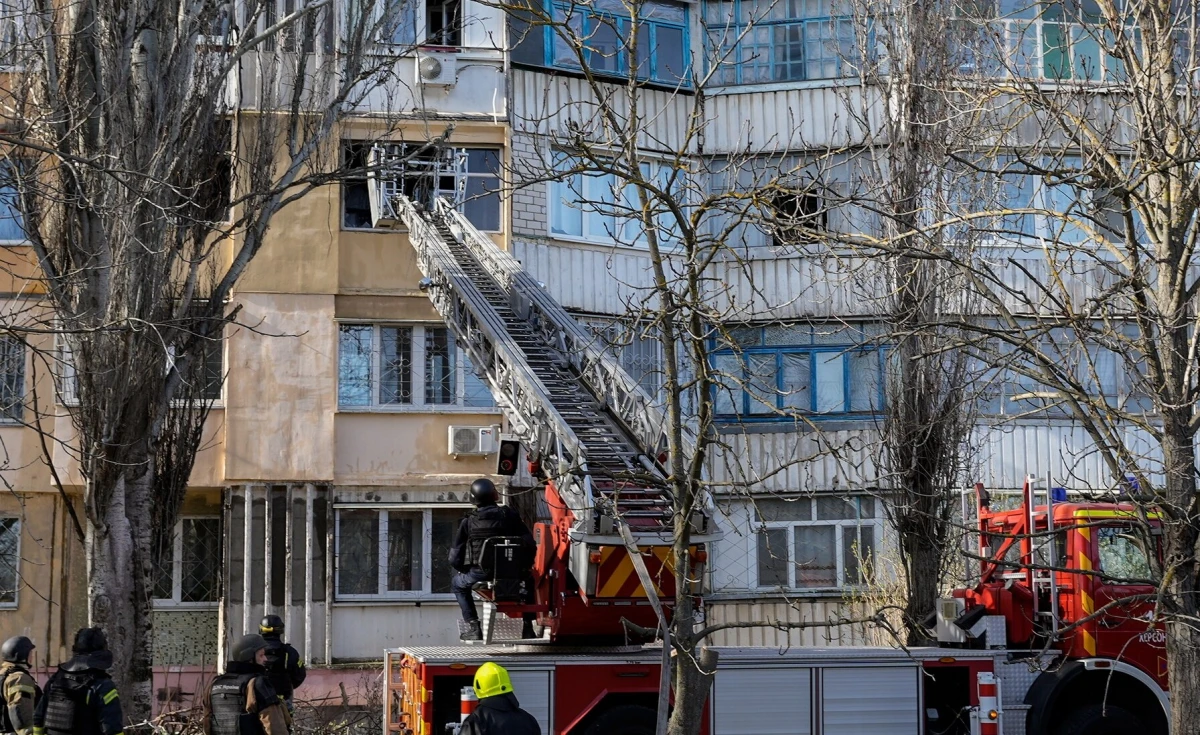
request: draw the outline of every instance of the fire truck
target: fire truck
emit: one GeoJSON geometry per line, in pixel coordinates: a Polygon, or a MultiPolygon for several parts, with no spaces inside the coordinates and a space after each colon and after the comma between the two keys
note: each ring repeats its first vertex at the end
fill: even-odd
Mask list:
{"type": "MultiPolygon", "coordinates": [[[[690,542],[683,578],[699,598],[709,544],[718,538],[711,500],[703,497],[690,517],[679,517],[666,477],[667,421],[635,379],[510,256],[472,226],[447,197],[429,195],[462,164],[452,149],[418,161],[379,145],[372,153],[371,205],[377,226],[404,225],[424,276],[420,284],[504,412],[513,437],[500,452],[503,472],[514,469],[518,442],[543,487],[548,518],[534,527],[537,550],[532,559],[520,558],[516,545],[499,538],[492,549],[495,578],[483,587],[485,644],[386,650],[384,725],[394,735],[432,735],[453,727],[461,716],[460,695],[481,663],[494,660],[510,670],[521,704],[541,721],[543,732],[564,735],[645,735],[653,732],[663,656],[661,646],[625,646],[630,625],[652,629],[671,611],[677,576],[670,548],[678,524],[686,524],[690,542]],[[547,632],[537,643],[519,641],[519,617],[533,612],[547,632]]],[[[914,735],[1117,735],[1168,734],[1164,630],[1154,615],[1150,597],[1149,561],[1157,551],[1156,519],[1120,502],[1069,502],[1048,487],[1040,504],[1030,478],[1016,508],[998,509],[983,486],[964,496],[964,516],[977,526],[977,545],[963,550],[978,564],[978,582],[939,602],[935,622],[939,646],[926,648],[718,649],[719,663],[706,707],[704,732],[719,735],[782,733],[910,733],[914,735]]]]}

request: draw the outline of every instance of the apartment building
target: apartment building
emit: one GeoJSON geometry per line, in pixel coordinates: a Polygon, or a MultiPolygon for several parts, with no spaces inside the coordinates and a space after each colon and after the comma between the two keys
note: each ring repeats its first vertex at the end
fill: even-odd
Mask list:
{"type": "MultiPolygon", "coordinates": [[[[451,643],[458,635],[444,558],[471,479],[493,469],[487,439],[505,420],[417,285],[420,275],[403,231],[372,226],[371,185],[366,176],[312,193],[274,218],[268,243],[236,290],[245,328],[233,328],[211,368],[225,373],[170,556],[161,560],[155,603],[155,661],[161,702],[186,698],[226,645],[269,611],[284,616],[290,639],[314,671],[304,693],[321,697],[346,676],[332,667],[376,660],[386,645],[451,643]]],[[[573,6],[545,0],[544,11],[570,20],[588,40],[583,63],[552,32],[473,0],[419,0],[382,49],[397,48],[395,86],[380,91],[337,133],[346,158],[365,162],[382,135],[389,146],[420,145],[452,125],[453,167],[411,169],[396,184],[466,194],[466,217],[514,253],[551,294],[614,346],[625,366],[652,392],[657,389],[662,346],[628,317],[649,287],[648,249],[610,214],[574,204],[587,186],[602,200],[616,183],[595,178],[502,187],[571,160],[570,140],[595,121],[585,72],[620,88],[634,64],[641,82],[639,143],[649,161],[760,159],[762,167],[866,145],[871,136],[848,121],[868,91],[854,75],[854,27],[849,8],[830,0],[689,2],[646,0],[637,20],[621,2],[573,6]],[[718,55],[730,59],[709,77],[703,119],[689,118],[703,69],[718,55]],[[621,40],[636,25],[653,51],[635,60],[621,40]],[[703,125],[703,148],[689,125],[703,125]]],[[[760,396],[731,387],[713,397],[736,462],[714,458],[712,477],[730,479],[750,466],[766,477],[747,494],[717,498],[724,537],[711,552],[710,620],[823,620],[841,612],[864,579],[861,559],[886,553],[889,542],[876,468],[884,354],[878,313],[854,288],[852,270],[812,249],[776,247],[773,233],[747,224],[735,244],[746,260],[726,273],[741,349],[712,356],[731,372],[749,354],[759,383],[774,386],[775,408],[799,411],[805,422],[760,409],[760,396]]],[[[42,663],[65,657],[70,635],[84,617],[84,564],[64,499],[78,499],[81,484],[70,454],[69,390],[55,399],[50,372],[14,340],[0,340],[3,476],[12,491],[0,498],[0,623],[37,640],[42,663]],[[52,449],[65,495],[56,488],[35,433],[20,426],[36,388],[37,415],[49,417],[62,444],[52,449]]],[[[994,488],[1017,488],[1028,472],[1083,486],[1102,483],[1104,471],[1079,428],[1053,415],[980,426],[979,480],[994,488]]],[[[31,266],[10,196],[0,209],[8,309],[37,308],[36,280],[9,275],[31,266]]],[[[861,642],[858,630],[788,633],[724,631],[717,642],[783,645],[861,642]]],[[[861,211],[804,202],[835,232],[872,226],[861,211]]],[[[1030,47],[1030,74],[1061,75],[1065,56],[1051,58],[1039,40],[1030,47]]],[[[820,171],[831,182],[855,185],[850,158],[820,171]]],[[[1079,70],[1099,51],[1080,44],[1060,46],[1079,70]]],[[[1040,17],[1003,20],[1039,34],[1050,32],[1040,17]]],[[[1013,196],[1052,196],[1032,181],[1013,196]]],[[[1036,239],[1048,225],[1030,217],[1028,236],[1036,239]]],[[[994,413],[1002,418],[1012,407],[999,395],[994,413]]]]}
{"type": "MultiPolygon", "coordinates": [[[[733,161],[744,171],[787,171],[795,183],[816,181],[812,191],[837,193],[836,201],[821,202],[819,193],[775,203],[778,210],[837,235],[879,232],[879,219],[850,195],[868,186],[856,161],[880,138],[880,90],[859,77],[863,7],[836,0],[681,2],[654,0],[639,4],[639,19],[620,2],[567,7],[547,0],[543,14],[565,22],[568,32],[530,26],[519,16],[513,30],[513,160],[517,171],[569,170],[578,145],[623,145],[626,140],[598,119],[597,95],[634,132],[645,167],[688,166],[711,177],[733,161]],[[629,29],[637,27],[638,48],[631,48],[629,29]],[[631,77],[641,84],[637,93],[628,92],[631,77]]],[[[713,459],[710,478],[742,489],[717,499],[725,536],[712,550],[708,614],[710,621],[819,621],[853,612],[868,559],[894,559],[878,465],[887,341],[880,301],[866,292],[853,257],[831,257],[820,241],[787,242],[787,233],[747,222],[727,244],[734,256],[712,267],[738,347],[713,346],[712,364],[736,379],[712,397],[728,450],[713,459]]],[[[661,352],[635,320],[652,287],[646,240],[620,219],[620,182],[595,174],[532,184],[513,193],[512,251],[560,302],[590,323],[625,322],[624,362],[637,366],[650,389],[661,352]]],[[[1000,492],[1018,490],[1028,474],[1076,490],[1109,486],[1107,471],[1082,429],[1056,410],[1033,411],[1019,397],[1037,388],[1028,380],[1016,379],[995,385],[974,437],[976,480],[1000,492]]],[[[981,42],[956,50],[960,74],[1013,75],[1050,81],[1108,79],[1118,68],[1084,24],[1096,16],[1085,8],[1047,3],[976,7],[969,16],[981,42]],[[981,47],[1013,49],[1008,60],[981,53],[981,47]]],[[[1012,282],[1046,270],[1045,260],[1030,244],[1082,240],[1083,234],[1056,217],[1029,214],[1003,246],[1012,282]]],[[[998,207],[1063,213],[1080,204],[1067,188],[1027,175],[1003,177],[998,207]]],[[[864,631],[849,627],[837,630],[728,629],[717,634],[717,643],[783,645],[867,642],[864,631]]],[[[1125,401],[1129,392],[1113,359],[1102,366],[1097,389],[1125,401]]],[[[1081,292],[1095,293],[1091,275],[1072,273],[1081,292]]]]}
{"type": "MultiPolygon", "coordinates": [[[[448,545],[466,508],[469,482],[495,467],[487,453],[503,418],[418,285],[421,276],[404,232],[372,228],[366,172],[360,178],[317,190],[284,209],[272,222],[266,244],[235,290],[243,326],[229,328],[223,349],[209,358],[215,399],[170,554],[159,560],[154,596],[156,686],[160,704],[187,700],[222,657],[228,640],[256,627],[264,613],[278,613],[311,672],[305,694],[318,698],[339,688],[330,663],[378,660],[383,647],[405,643],[445,643],[457,639],[458,608],[449,594],[448,545]]],[[[430,0],[407,7],[399,23],[377,42],[379,57],[395,56],[389,83],[373,90],[335,133],[344,160],[365,167],[373,146],[411,150],[450,132],[450,171],[414,160],[407,185],[471,194],[464,213],[475,225],[506,245],[509,215],[499,184],[509,140],[504,22],[496,10],[472,0],[430,0]]],[[[12,491],[0,499],[0,624],[5,634],[24,633],[36,640],[39,666],[66,659],[73,633],[86,619],[84,555],[65,502],[80,513],[81,478],[71,451],[69,358],[58,395],[51,377],[56,368],[6,337],[3,346],[5,481],[12,491]],[[21,426],[35,417],[54,428],[53,465],[65,487],[57,490],[35,431],[21,426]]],[[[37,305],[37,286],[11,191],[2,205],[7,308],[12,316],[37,305]]],[[[255,111],[263,82],[249,58],[239,78],[242,110],[255,111]]],[[[318,49],[318,63],[336,63],[332,41],[318,49]]],[[[333,38],[342,29],[326,24],[316,36],[333,38]]],[[[279,18],[295,7],[280,1],[279,18]]]]}

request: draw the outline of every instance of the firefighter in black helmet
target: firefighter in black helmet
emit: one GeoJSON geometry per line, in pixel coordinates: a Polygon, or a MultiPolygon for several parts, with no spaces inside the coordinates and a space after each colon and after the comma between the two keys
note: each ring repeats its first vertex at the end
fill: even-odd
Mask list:
{"type": "Polygon", "coordinates": [[[33,734],[35,707],[41,693],[29,672],[29,657],[35,646],[29,638],[24,636],[15,636],[5,641],[0,647],[0,658],[4,659],[0,666],[0,689],[3,693],[5,706],[0,713],[0,732],[27,735],[33,734]]]}
{"type": "Polygon", "coordinates": [[[123,735],[124,718],[117,690],[108,672],[113,662],[112,653],[108,650],[106,636],[100,628],[82,628],[77,632],[73,645],[73,657],[59,666],[47,683],[45,694],[36,706],[34,718],[34,731],[38,735],[123,735]]]}
{"type": "MultiPolygon", "coordinates": [[[[463,640],[482,640],[482,629],[472,595],[473,586],[490,578],[488,572],[482,568],[482,546],[487,539],[495,537],[519,537],[531,551],[536,545],[531,532],[513,507],[498,505],[499,497],[493,481],[481,477],[471,484],[470,493],[476,508],[462,520],[449,555],[449,563],[457,572],[450,583],[468,629],[459,637],[463,640]]],[[[533,638],[533,616],[525,616],[523,638],[533,638]]]]}
{"type": "Polygon", "coordinates": [[[225,674],[216,678],[211,685],[205,705],[206,716],[205,729],[209,735],[287,735],[291,724],[291,717],[271,684],[265,668],[268,642],[259,634],[248,634],[236,641],[231,651],[231,660],[227,662],[225,674]]]}
{"type": "Polygon", "coordinates": [[[284,622],[278,615],[270,614],[261,619],[259,632],[267,642],[267,657],[265,666],[272,685],[278,695],[284,699],[290,712],[293,708],[292,703],[294,690],[304,682],[307,673],[304,664],[295,648],[282,640],[285,629],[284,622]]]}

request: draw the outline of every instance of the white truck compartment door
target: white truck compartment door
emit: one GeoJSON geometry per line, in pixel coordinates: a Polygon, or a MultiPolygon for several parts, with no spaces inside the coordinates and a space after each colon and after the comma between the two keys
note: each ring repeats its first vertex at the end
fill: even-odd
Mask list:
{"type": "Polygon", "coordinates": [[[513,692],[517,698],[521,708],[536,718],[540,725],[543,735],[551,734],[551,698],[550,671],[522,670],[510,670],[509,674],[513,687],[513,692]]]}
{"type": "Polygon", "coordinates": [[[739,668],[718,669],[715,677],[712,700],[714,735],[812,735],[812,718],[811,669],[798,668],[747,669],[739,668]]]}
{"type": "Polygon", "coordinates": [[[824,668],[822,683],[822,735],[920,735],[921,725],[919,666],[865,666],[864,667],[824,668]]]}

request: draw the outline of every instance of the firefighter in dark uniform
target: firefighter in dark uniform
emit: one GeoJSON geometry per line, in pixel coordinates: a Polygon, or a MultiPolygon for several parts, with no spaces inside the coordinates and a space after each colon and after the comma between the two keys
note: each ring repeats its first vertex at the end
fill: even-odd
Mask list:
{"type": "MultiPolygon", "coordinates": [[[[470,493],[476,509],[466,516],[460,524],[449,557],[450,566],[457,571],[451,582],[452,590],[460,606],[462,616],[468,629],[459,637],[463,640],[482,640],[482,630],[472,593],[473,584],[489,580],[489,574],[482,566],[482,546],[487,539],[495,537],[519,537],[531,552],[536,545],[531,532],[513,507],[498,505],[498,493],[492,481],[481,477],[471,485],[470,493]]],[[[525,615],[522,638],[534,638],[533,615],[525,615]]]]}
{"type": "Polygon", "coordinates": [[[113,662],[112,654],[107,648],[107,638],[100,628],[83,628],[77,632],[73,645],[73,657],[59,666],[47,683],[45,693],[36,707],[34,718],[34,733],[39,735],[123,735],[124,719],[117,690],[108,672],[113,662]]]}
{"type": "Polygon", "coordinates": [[[34,727],[34,712],[37,701],[40,697],[40,691],[29,672],[29,657],[35,646],[29,638],[24,636],[15,636],[5,641],[0,647],[0,658],[4,659],[0,666],[0,684],[6,705],[0,713],[0,732],[22,735],[32,735],[34,727]]]}
{"type": "Polygon", "coordinates": [[[265,666],[272,685],[277,693],[287,704],[289,711],[293,711],[293,691],[304,682],[307,674],[304,664],[295,648],[281,639],[285,629],[284,623],[280,616],[272,614],[264,617],[260,622],[259,631],[267,643],[267,658],[265,666]]]}
{"type": "Polygon", "coordinates": [[[492,662],[486,662],[477,670],[473,682],[473,687],[479,702],[474,712],[464,720],[457,735],[541,735],[540,725],[532,715],[521,709],[514,693],[509,674],[502,666],[492,662]]]}
{"type": "Polygon", "coordinates": [[[231,649],[232,659],[226,664],[226,673],[213,680],[205,703],[206,718],[205,731],[210,735],[288,735],[291,724],[290,714],[272,686],[265,667],[268,643],[261,635],[249,634],[240,638],[231,649]]]}

